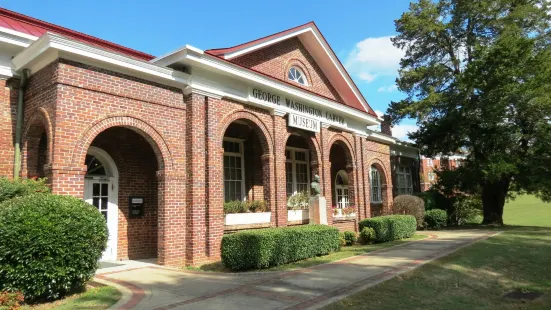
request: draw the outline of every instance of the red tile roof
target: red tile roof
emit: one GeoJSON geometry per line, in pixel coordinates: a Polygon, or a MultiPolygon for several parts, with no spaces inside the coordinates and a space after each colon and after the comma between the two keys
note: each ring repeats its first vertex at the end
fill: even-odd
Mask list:
{"type": "Polygon", "coordinates": [[[50,32],[69,37],[88,44],[100,47],[135,58],[148,61],[154,58],[154,56],[132,49],[104,40],[72,30],[46,22],[18,13],[2,8],[0,8],[0,27],[5,28],[34,36],[39,37],[47,32],[50,32]]]}

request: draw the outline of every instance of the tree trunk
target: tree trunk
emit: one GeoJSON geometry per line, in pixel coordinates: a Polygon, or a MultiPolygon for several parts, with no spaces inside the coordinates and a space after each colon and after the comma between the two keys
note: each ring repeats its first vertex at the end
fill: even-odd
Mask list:
{"type": "Polygon", "coordinates": [[[484,182],[482,186],[483,219],[482,224],[492,224],[503,225],[503,210],[510,183],[510,178],[504,178],[500,180],[493,182],[484,182]]]}

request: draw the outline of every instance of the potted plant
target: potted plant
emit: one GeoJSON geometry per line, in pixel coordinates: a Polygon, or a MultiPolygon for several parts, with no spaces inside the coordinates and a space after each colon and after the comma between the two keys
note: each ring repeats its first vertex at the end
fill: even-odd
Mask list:
{"type": "Polygon", "coordinates": [[[333,214],[334,217],[341,217],[342,215],[342,209],[337,207],[338,206],[332,206],[333,214]]]}
{"type": "Polygon", "coordinates": [[[226,225],[243,225],[254,224],[269,223],[271,219],[271,214],[270,209],[266,202],[261,200],[255,200],[253,201],[232,201],[224,203],[224,212],[225,216],[224,223],[226,225]]]}
{"type": "Polygon", "coordinates": [[[342,211],[344,215],[344,216],[349,217],[354,217],[356,214],[356,206],[346,206],[342,211]]]}

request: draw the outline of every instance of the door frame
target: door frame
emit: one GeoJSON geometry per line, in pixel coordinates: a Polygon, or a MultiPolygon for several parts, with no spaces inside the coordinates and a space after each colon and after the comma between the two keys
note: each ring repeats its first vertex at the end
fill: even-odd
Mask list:
{"type": "Polygon", "coordinates": [[[107,181],[109,185],[108,204],[108,211],[107,216],[108,220],[107,224],[109,237],[107,245],[112,249],[112,255],[105,257],[103,254],[101,260],[109,261],[113,261],[117,260],[118,248],[118,219],[119,215],[118,200],[118,185],[119,175],[117,167],[113,159],[107,152],[100,148],[94,146],[90,146],[86,155],[91,155],[99,159],[99,161],[103,164],[106,171],[107,177],[85,177],[84,200],[86,201],[91,196],[89,183],[95,180],[100,181],[107,181]]]}

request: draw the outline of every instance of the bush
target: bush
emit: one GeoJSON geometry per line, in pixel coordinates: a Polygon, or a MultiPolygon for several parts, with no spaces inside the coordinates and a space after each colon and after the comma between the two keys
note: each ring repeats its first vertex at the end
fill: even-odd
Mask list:
{"type": "Polygon", "coordinates": [[[360,233],[360,239],[361,243],[365,244],[369,244],[375,241],[376,239],[376,234],[374,229],[370,227],[363,227],[363,228],[360,233]]]}
{"type": "Polygon", "coordinates": [[[24,295],[20,292],[0,292],[0,310],[13,310],[20,309],[20,307],[24,300],[24,295]]]}
{"type": "Polygon", "coordinates": [[[15,197],[28,195],[36,193],[48,193],[51,191],[45,183],[45,179],[39,179],[35,180],[31,179],[22,179],[12,180],[4,177],[0,177],[0,203],[15,197]]]}
{"type": "Polygon", "coordinates": [[[439,229],[446,226],[447,224],[447,220],[448,218],[447,213],[445,210],[437,209],[432,209],[434,210],[429,210],[425,212],[425,216],[424,219],[425,223],[425,227],[429,228],[430,229],[439,229]]]}
{"type": "Polygon", "coordinates": [[[21,291],[27,300],[48,299],[55,299],[81,287],[93,277],[98,266],[98,261],[106,247],[108,235],[105,219],[94,207],[75,197],[46,194],[34,194],[8,200],[0,205],[0,265],[0,291],[21,291]]]}
{"type": "Polygon", "coordinates": [[[456,225],[463,225],[463,224],[475,222],[477,217],[481,215],[482,206],[482,202],[480,198],[475,196],[462,196],[457,198],[453,204],[453,211],[451,217],[452,222],[456,225]]]}
{"type": "Polygon", "coordinates": [[[347,244],[344,233],[342,232],[340,232],[339,235],[339,243],[340,247],[343,247],[347,245],[347,244]]]}
{"type": "Polygon", "coordinates": [[[375,240],[378,243],[401,239],[410,237],[416,232],[417,222],[414,216],[408,215],[390,215],[386,216],[383,216],[365,219],[359,223],[360,232],[365,227],[370,227],[374,229],[376,237],[375,240]]]}
{"type": "Polygon", "coordinates": [[[224,214],[237,213],[246,213],[253,212],[251,213],[262,212],[268,212],[270,211],[269,207],[266,202],[261,200],[247,201],[239,201],[235,201],[225,202],[223,206],[224,214]]]}
{"type": "Polygon", "coordinates": [[[425,209],[424,206],[424,202],[421,198],[411,195],[400,195],[394,198],[393,207],[393,214],[402,214],[411,215],[415,217],[417,222],[417,227],[423,227],[425,209]]]}
{"type": "Polygon", "coordinates": [[[351,231],[345,231],[344,233],[344,237],[347,246],[353,245],[357,240],[357,235],[355,232],[351,231]]]}
{"type": "Polygon", "coordinates": [[[306,225],[280,228],[270,228],[254,230],[247,230],[223,236],[221,248],[221,254],[222,262],[224,266],[233,270],[260,269],[288,263],[317,256],[328,254],[339,249],[339,232],[337,228],[325,225],[306,225]]]}

